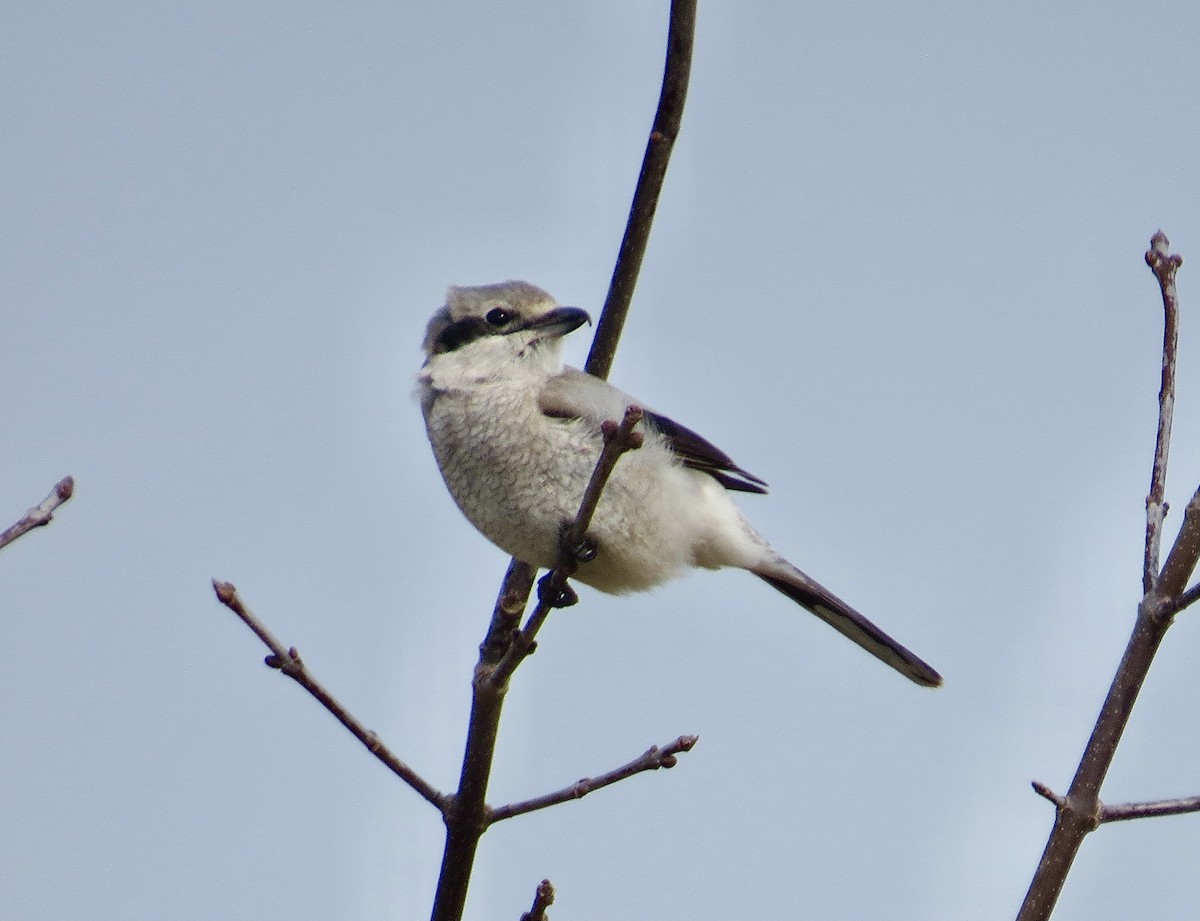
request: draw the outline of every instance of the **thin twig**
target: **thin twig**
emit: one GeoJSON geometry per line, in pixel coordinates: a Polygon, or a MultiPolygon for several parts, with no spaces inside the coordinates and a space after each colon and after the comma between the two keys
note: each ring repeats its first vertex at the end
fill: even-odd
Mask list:
{"type": "Polygon", "coordinates": [[[294,647],[285,647],[257,617],[250,612],[231,583],[213,580],[213,587],[218,599],[241,619],[272,652],[264,661],[270,667],[280,671],[295,681],[314,697],[378,759],[444,815],[447,811],[449,798],[426,781],[382,743],[376,734],[364,726],[326,689],[311,674],[294,647]]]}
{"type": "Polygon", "coordinates": [[[1164,310],[1164,334],[1159,401],[1159,415],[1150,491],[1146,500],[1147,517],[1143,579],[1143,593],[1149,593],[1154,586],[1159,570],[1159,557],[1163,523],[1168,509],[1164,500],[1170,439],[1175,399],[1175,385],[1178,339],[1178,302],[1175,278],[1182,261],[1181,256],[1169,254],[1169,241],[1161,230],[1153,235],[1145,259],[1159,282],[1164,310]]]}
{"type": "Polygon", "coordinates": [[[1111,806],[1104,806],[1101,811],[1101,819],[1103,823],[1141,818],[1186,814],[1200,812],[1200,796],[1141,803],[1128,803],[1111,806]]]}
{"type": "MultiPolygon", "coordinates": [[[[1141,818],[1186,814],[1200,812],[1200,796],[1138,803],[1127,803],[1115,805],[1098,804],[1098,811],[1095,815],[1095,825],[1141,818]]],[[[1034,791],[1055,805],[1058,810],[1070,808],[1065,798],[1055,793],[1046,785],[1038,781],[1032,781],[1034,791]]]]}
{"type": "Polygon", "coordinates": [[[668,50],[658,107],[650,134],[623,238],[605,302],[585,367],[586,372],[607,379],[631,301],[646,248],[670,156],[680,130],[690,73],[696,14],[696,0],[672,0],[668,36],[668,50]]]}
{"type": "Polygon", "coordinates": [[[493,823],[573,800],[579,799],[592,792],[643,772],[675,767],[677,755],[691,750],[698,740],[698,736],[690,735],[680,737],[662,748],[653,746],[643,754],[624,765],[594,778],[584,778],[571,785],[560,790],[524,801],[495,808],[490,811],[490,821],[493,823]]]}
{"type": "Polygon", "coordinates": [[[1053,792],[1053,790],[1043,783],[1035,780],[1031,783],[1033,788],[1036,793],[1049,801],[1060,809],[1064,808],[1065,804],[1064,798],[1053,792]]]}
{"type": "Polygon", "coordinates": [[[28,510],[24,516],[0,534],[0,549],[13,542],[29,531],[49,524],[53,519],[53,513],[74,494],[74,481],[71,476],[67,476],[57,483],[47,497],[38,505],[28,510]]]}
{"type": "Polygon", "coordinates": [[[555,900],[555,890],[549,880],[543,880],[537,888],[530,912],[522,913],[521,921],[549,921],[546,910],[555,900]]]}
{"type": "MultiPolygon", "coordinates": [[[[1061,799],[1035,786],[1039,793],[1057,804],[1055,823],[1019,913],[1017,921],[1046,921],[1050,916],[1084,838],[1106,820],[1100,790],[1149,669],[1200,557],[1200,489],[1196,492],[1185,510],[1183,523],[1160,574],[1157,569],[1158,538],[1165,509],[1161,504],[1175,392],[1175,334],[1173,328],[1164,335],[1163,378],[1160,390],[1160,413],[1148,513],[1144,584],[1148,587],[1139,605],[1136,623],[1068,792],[1061,799]]],[[[1156,274],[1163,296],[1167,326],[1174,327],[1178,317],[1173,278],[1182,260],[1166,253],[1169,243],[1161,231],[1154,235],[1146,260],[1156,274]]]]}
{"type": "Polygon", "coordinates": [[[619,426],[605,422],[604,444],[582,499],[579,510],[572,524],[562,538],[559,559],[555,567],[539,587],[539,603],[522,629],[514,636],[508,651],[487,677],[493,687],[504,687],[515,669],[533,650],[537,633],[554,607],[562,605],[560,598],[571,591],[566,584],[578,567],[578,559],[570,550],[582,544],[603,490],[619,458],[626,452],[640,447],[644,436],[633,429],[642,420],[643,412],[639,407],[629,406],[619,426]]]}

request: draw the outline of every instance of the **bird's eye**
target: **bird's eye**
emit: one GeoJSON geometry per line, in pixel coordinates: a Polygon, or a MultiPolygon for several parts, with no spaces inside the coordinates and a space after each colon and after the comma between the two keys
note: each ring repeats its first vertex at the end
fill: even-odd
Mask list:
{"type": "Polygon", "coordinates": [[[487,313],[485,318],[488,323],[495,327],[501,327],[509,323],[513,316],[510,312],[500,307],[495,307],[487,313]]]}

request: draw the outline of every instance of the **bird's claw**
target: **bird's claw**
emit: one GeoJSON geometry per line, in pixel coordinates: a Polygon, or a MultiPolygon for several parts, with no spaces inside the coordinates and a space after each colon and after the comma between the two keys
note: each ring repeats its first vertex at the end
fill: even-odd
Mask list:
{"type": "Polygon", "coordinates": [[[561,553],[577,564],[587,563],[595,559],[598,553],[598,542],[590,536],[585,534],[576,541],[571,536],[573,522],[564,522],[560,529],[558,542],[561,553]]]}
{"type": "Polygon", "coordinates": [[[561,587],[556,587],[553,583],[553,573],[549,573],[538,580],[538,596],[540,602],[552,608],[565,608],[575,605],[578,601],[578,596],[571,586],[564,582],[561,587]]]}
{"type": "Polygon", "coordinates": [[[598,545],[596,540],[588,535],[583,535],[576,544],[564,537],[561,548],[578,563],[586,563],[595,559],[598,553],[598,545]]]}

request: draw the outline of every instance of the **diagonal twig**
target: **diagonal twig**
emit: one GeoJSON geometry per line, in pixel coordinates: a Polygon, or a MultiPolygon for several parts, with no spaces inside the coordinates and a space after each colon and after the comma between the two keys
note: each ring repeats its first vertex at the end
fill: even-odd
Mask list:
{"type": "Polygon", "coordinates": [[[620,767],[593,778],[584,778],[571,785],[560,790],[524,801],[490,809],[489,820],[493,823],[580,798],[590,793],[643,772],[673,767],[677,764],[676,755],[692,750],[699,736],[689,735],[680,737],[663,747],[653,746],[637,758],[620,767]]]}
{"type": "Polygon", "coordinates": [[[1065,802],[1064,798],[1057,794],[1049,787],[1044,783],[1034,780],[1031,785],[1035,792],[1052,803],[1058,808],[1061,809],[1065,807],[1065,802]]]}
{"type": "Polygon", "coordinates": [[[14,524],[0,533],[0,549],[13,542],[31,530],[47,525],[53,520],[53,513],[64,503],[70,499],[74,491],[74,481],[71,476],[67,476],[57,483],[46,498],[38,505],[30,509],[14,524]]]}
{"type": "Polygon", "coordinates": [[[271,632],[245,605],[232,583],[213,580],[213,587],[218,599],[241,619],[270,650],[272,654],[265,658],[265,664],[281,672],[295,681],[316,699],[378,759],[444,815],[447,809],[448,797],[436,789],[390,750],[375,733],[364,726],[322,685],[314,678],[294,647],[285,647],[271,632]]]}
{"type": "Polygon", "coordinates": [[[536,635],[555,606],[563,606],[562,598],[570,592],[567,582],[577,569],[579,560],[570,550],[581,546],[603,490],[619,458],[626,452],[640,447],[644,436],[633,429],[642,420],[643,412],[639,407],[629,406],[620,425],[605,422],[603,447],[581,501],[579,510],[572,524],[562,538],[559,559],[555,567],[543,580],[539,587],[539,602],[523,628],[513,638],[508,650],[488,676],[488,680],[495,689],[504,686],[515,669],[534,649],[536,635]]]}

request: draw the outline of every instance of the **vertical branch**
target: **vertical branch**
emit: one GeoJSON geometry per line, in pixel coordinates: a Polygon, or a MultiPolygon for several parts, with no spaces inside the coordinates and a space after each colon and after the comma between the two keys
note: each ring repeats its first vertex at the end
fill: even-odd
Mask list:
{"type": "Polygon", "coordinates": [[[647,144],[625,231],[605,302],[585,367],[588,373],[605,379],[609,374],[621,332],[630,306],[671,153],[680,129],[690,73],[696,14],[696,0],[672,0],[668,33],[668,50],[658,107],[647,144]]]}
{"type": "Polygon", "coordinates": [[[1160,232],[1155,234],[1145,258],[1159,281],[1166,313],[1159,418],[1150,495],[1147,500],[1146,550],[1143,581],[1145,588],[1133,631],[1066,797],[1055,797],[1039,784],[1034,788],[1057,805],[1055,823],[1019,913],[1017,921],[1044,921],[1050,917],[1082,841],[1103,822],[1104,808],[1098,795],[1153,659],[1171,623],[1181,595],[1200,555],[1200,489],[1185,510],[1184,521],[1161,576],[1158,571],[1159,544],[1165,508],[1163,498],[1175,389],[1178,304],[1175,291],[1175,273],[1183,260],[1168,253],[1169,240],[1160,232]]]}
{"type": "MultiPolygon", "coordinates": [[[[445,811],[447,836],[432,914],[433,921],[459,921],[462,916],[478,841],[487,826],[486,794],[507,682],[495,683],[487,679],[511,646],[533,583],[533,568],[514,558],[505,577],[475,672],[471,712],[459,787],[445,811]]],[[[696,0],[672,0],[663,81],[657,110],[610,288],[585,369],[598,377],[607,378],[632,297],[673,145],[679,132],[689,76],[695,23],[696,0]]]]}
{"type": "Polygon", "coordinates": [[[1146,499],[1147,519],[1143,579],[1143,590],[1146,594],[1153,589],[1158,574],[1162,527],[1168,509],[1164,499],[1169,447],[1175,397],[1175,376],[1178,340],[1178,304],[1175,280],[1176,273],[1182,262],[1178,255],[1168,255],[1169,241],[1160,229],[1152,238],[1150,248],[1144,256],[1159,282],[1164,308],[1164,335],[1159,402],[1159,418],[1150,491],[1146,499]]]}

